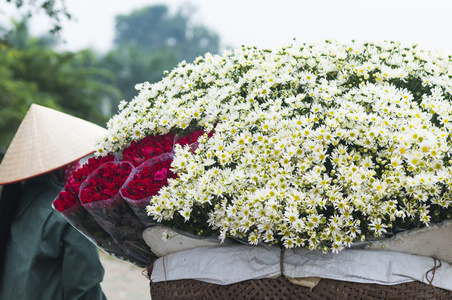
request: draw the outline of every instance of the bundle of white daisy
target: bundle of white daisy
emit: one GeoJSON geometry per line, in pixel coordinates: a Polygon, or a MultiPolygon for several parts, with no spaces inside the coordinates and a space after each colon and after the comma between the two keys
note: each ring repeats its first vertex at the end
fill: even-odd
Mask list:
{"type": "Polygon", "coordinates": [[[219,234],[220,239],[231,238],[247,239],[251,244],[265,243],[289,248],[302,246],[317,249],[338,251],[371,233],[378,237],[410,225],[425,226],[431,222],[451,218],[452,161],[449,156],[452,131],[452,58],[396,42],[371,43],[326,41],[318,44],[289,45],[276,50],[269,50],[247,47],[220,55],[205,55],[190,63],[182,62],[159,82],[136,85],[140,93],[129,103],[122,102],[119,113],[108,122],[109,133],[98,144],[98,155],[118,153],[132,141],[146,136],[200,129],[214,134],[201,136],[195,152],[189,147],[176,147],[172,167],[178,176],[152,198],[147,209],[150,218],[196,234],[219,234]]]}

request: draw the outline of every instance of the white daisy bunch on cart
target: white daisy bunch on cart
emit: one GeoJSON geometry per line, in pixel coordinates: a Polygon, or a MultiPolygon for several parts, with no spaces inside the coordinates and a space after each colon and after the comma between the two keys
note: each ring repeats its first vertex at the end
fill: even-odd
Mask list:
{"type": "Polygon", "coordinates": [[[198,139],[197,147],[175,146],[171,168],[177,175],[150,200],[147,210],[149,217],[177,229],[199,235],[218,235],[220,239],[233,238],[244,240],[251,244],[264,244],[338,251],[371,234],[378,237],[405,229],[451,218],[452,161],[450,157],[452,118],[452,57],[391,41],[378,43],[326,41],[314,44],[293,44],[274,50],[247,47],[220,55],[207,54],[191,63],[182,62],[159,82],[153,84],[145,83],[136,86],[140,93],[131,101],[120,104],[120,111],[108,123],[108,134],[99,141],[97,155],[118,154],[133,141],[170,132],[181,134],[201,129],[206,133],[198,139]]]}

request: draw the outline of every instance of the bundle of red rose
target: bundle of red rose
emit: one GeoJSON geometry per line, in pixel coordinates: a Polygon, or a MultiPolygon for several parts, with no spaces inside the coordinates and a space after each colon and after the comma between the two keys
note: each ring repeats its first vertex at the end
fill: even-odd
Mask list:
{"type": "Polygon", "coordinates": [[[146,210],[150,198],[158,193],[162,187],[168,185],[168,180],[177,176],[171,169],[174,144],[189,145],[194,151],[197,147],[197,139],[205,133],[199,130],[186,135],[175,135],[171,132],[161,136],[149,136],[139,141],[135,141],[122,151],[122,159],[111,155],[101,158],[92,158],[84,165],[75,171],[58,198],[54,202],[54,207],[68,219],[72,225],[88,237],[97,245],[106,252],[120,259],[128,261],[140,266],[146,266],[156,257],[142,239],[142,232],[145,228],[155,224],[153,219],[147,215],[146,210]],[[110,250],[119,245],[119,251],[110,250]]]}
{"type": "Polygon", "coordinates": [[[107,231],[113,239],[128,256],[131,256],[139,261],[144,267],[151,262],[153,255],[142,239],[141,235],[145,227],[120,195],[119,191],[134,169],[133,165],[129,162],[125,161],[119,162],[110,162],[103,164],[92,173],[88,177],[81,186],[79,196],[83,207],[92,215],[99,225],[107,231]]]}
{"type": "Polygon", "coordinates": [[[143,224],[148,227],[156,224],[146,213],[146,207],[149,203],[151,197],[157,194],[161,187],[166,186],[169,178],[176,178],[176,176],[170,169],[173,156],[172,153],[165,153],[153,158],[145,161],[133,171],[133,173],[126,182],[120,192],[121,195],[127,202],[143,224]]]}
{"type": "Polygon", "coordinates": [[[98,247],[110,255],[122,260],[129,261],[136,264],[136,262],[125,254],[108,233],[102,228],[88,211],[83,208],[78,197],[80,185],[92,171],[96,169],[102,164],[113,160],[113,156],[110,155],[105,157],[97,159],[95,158],[90,158],[87,163],[82,166],[74,172],[66,184],[64,189],[53,202],[53,207],[64,216],[67,221],[98,247]]]}

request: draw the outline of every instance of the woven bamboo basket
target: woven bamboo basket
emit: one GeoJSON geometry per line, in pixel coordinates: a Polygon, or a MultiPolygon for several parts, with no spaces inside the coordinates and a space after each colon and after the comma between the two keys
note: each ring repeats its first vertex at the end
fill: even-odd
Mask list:
{"type": "Polygon", "coordinates": [[[356,283],[350,282],[326,279],[322,279],[313,289],[293,284],[283,276],[275,278],[270,278],[254,280],[249,280],[234,284],[228,285],[219,285],[193,280],[178,280],[154,283],[150,282],[150,291],[152,300],[169,299],[223,299],[227,300],[236,299],[282,300],[293,299],[310,299],[323,300],[327,299],[331,300],[336,299],[346,300],[353,299],[359,300],[390,299],[396,300],[405,299],[425,299],[448,300],[452,299],[452,292],[419,282],[413,282],[389,286],[385,285],[356,283]]]}

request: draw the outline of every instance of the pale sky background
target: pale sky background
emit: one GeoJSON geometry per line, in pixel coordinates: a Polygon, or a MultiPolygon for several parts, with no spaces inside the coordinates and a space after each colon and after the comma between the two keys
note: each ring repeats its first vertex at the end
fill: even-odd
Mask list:
{"type": "MultiPolygon", "coordinates": [[[[75,19],[62,22],[63,27],[62,36],[67,42],[62,49],[75,51],[90,47],[103,53],[111,46],[114,35],[114,16],[121,14],[128,14],[132,11],[147,5],[166,4],[174,11],[182,4],[188,2],[198,9],[192,20],[196,23],[205,25],[220,35],[222,46],[231,46],[236,49],[243,44],[274,48],[290,42],[296,37],[297,43],[320,41],[327,39],[350,40],[396,40],[409,43],[416,42],[426,49],[439,50],[452,54],[452,1],[448,0],[280,0],[228,0],[224,1],[210,0],[164,0],[160,1],[150,0],[65,0],[66,6],[75,19]]],[[[49,28],[46,18],[35,18],[30,24],[33,33],[43,32],[49,28]]],[[[3,24],[8,15],[0,15],[0,20],[3,24]]],[[[5,7],[0,9],[5,11],[5,7]]]]}

